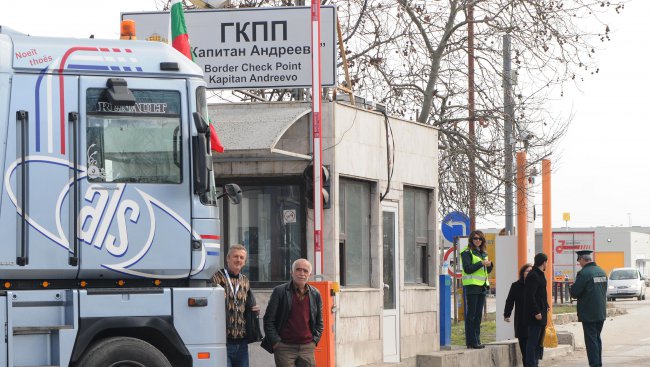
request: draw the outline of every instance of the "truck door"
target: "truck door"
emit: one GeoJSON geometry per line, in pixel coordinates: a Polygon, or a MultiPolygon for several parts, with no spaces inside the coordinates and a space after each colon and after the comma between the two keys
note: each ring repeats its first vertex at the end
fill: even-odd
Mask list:
{"type": "Polygon", "coordinates": [[[79,217],[80,261],[80,279],[97,278],[126,278],[179,279],[188,277],[191,264],[191,202],[189,152],[189,115],[185,81],[135,78],[82,77],[80,81],[80,162],[84,173],[79,186],[80,204],[79,217]],[[129,103],[120,99],[131,94],[136,103],[129,103]]]}
{"type": "MultiPolygon", "coordinates": [[[[73,229],[69,220],[72,209],[72,202],[68,194],[74,171],[71,158],[71,127],[78,110],[78,77],[59,75],[44,71],[39,74],[16,74],[12,76],[10,104],[7,125],[3,124],[7,132],[5,149],[0,221],[2,231],[2,250],[0,254],[0,278],[9,279],[37,279],[73,279],[78,270],[70,242],[73,229]]],[[[27,283],[22,287],[31,287],[27,283]]]]}

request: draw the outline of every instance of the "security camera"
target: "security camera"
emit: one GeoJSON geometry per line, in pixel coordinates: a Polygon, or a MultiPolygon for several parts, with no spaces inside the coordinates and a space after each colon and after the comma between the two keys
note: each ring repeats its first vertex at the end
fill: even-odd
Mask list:
{"type": "Polygon", "coordinates": [[[522,130],[520,134],[520,140],[523,141],[529,141],[535,138],[535,135],[531,132],[526,130],[522,130]]]}

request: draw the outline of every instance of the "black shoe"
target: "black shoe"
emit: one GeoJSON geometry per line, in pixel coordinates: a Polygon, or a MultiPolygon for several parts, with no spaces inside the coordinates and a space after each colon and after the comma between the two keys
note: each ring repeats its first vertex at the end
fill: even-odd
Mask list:
{"type": "Polygon", "coordinates": [[[481,349],[485,348],[485,346],[481,344],[476,345],[472,344],[470,345],[468,345],[468,349],[481,349]]]}

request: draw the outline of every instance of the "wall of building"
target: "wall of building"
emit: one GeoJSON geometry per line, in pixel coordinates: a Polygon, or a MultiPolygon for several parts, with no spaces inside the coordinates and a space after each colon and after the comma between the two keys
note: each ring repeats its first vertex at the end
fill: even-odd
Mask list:
{"type": "Polygon", "coordinates": [[[646,259],[650,259],[650,235],[645,233],[633,232],[631,233],[630,260],[630,266],[638,267],[638,262],[645,262],[646,259]]]}
{"type": "MultiPolygon", "coordinates": [[[[413,358],[418,354],[439,349],[437,276],[438,252],[436,222],[437,152],[437,131],[431,127],[391,118],[390,123],[395,146],[394,169],[389,191],[384,200],[397,203],[400,217],[399,224],[403,222],[403,204],[402,195],[404,185],[431,189],[429,208],[429,275],[428,284],[412,285],[404,283],[403,277],[400,277],[400,355],[402,360],[413,358]]],[[[337,356],[337,366],[350,366],[382,362],[382,309],[383,305],[382,278],[383,261],[381,256],[381,207],[377,196],[372,207],[371,251],[372,261],[371,289],[343,289],[339,298],[339,312],[337,316],[337,356]]],[[[385,193],[387,185],[386,140],[386,130],[384,116],[379,113],[370,113],[345,105],[335,105],[333,135],[335,140],[333,175],[335,179],[333,186],[338,190],[339,177],[355,178],[374,182],[377,189],[374,194],[378,196],[385,193]]],[[[404,265],[404,247],[400,246],[400,264],[404,265]]],[[[403,228],[400,224],[399,243],[403,243],[403,228]]],[[[334,222],[333,228],[338,228],[338,216],[334,222]]],[[[338,236],[334,234],[334,243],[338,243],[338,236]]]]}

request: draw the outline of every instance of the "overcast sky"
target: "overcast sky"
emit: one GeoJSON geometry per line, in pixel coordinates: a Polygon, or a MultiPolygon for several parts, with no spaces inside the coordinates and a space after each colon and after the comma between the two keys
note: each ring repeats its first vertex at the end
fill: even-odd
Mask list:
{"type": "MultiPolygon", "coordinates": [[[[650,103],[648,90],[650,84],[649,57],[648,45],[650,4],[649,0],[632,0],[621,14],[611,19],[610,23],[612,41],[607,44],[605,49],[597,53],[600,64],[600,73],[586,80],[580,91],[572,90],[567,91],[565,100],[551,107],[566,115],[574,114],[573,121],[555,156],[551,157],[553,169],[552,186],[552,222],[555,227],[565,226],[561,214],[568,211],[571,216],[570,227],[595,226],[622,226],[633,225],[650,226],[650,173],[645,171],[650,169],[650,131],[646,110],[650,103]]],[[[85,38],[92,34],[97,38],[119,38],[120,12],[156,10],[156,0],[112,0],[108,1],[66,0],[55,1],[47,0],[15,1],[2,0],[0,4],[0,25],[34,35],[76,37],[85,38]]],[[[502,220],[483,224],[492,227],[504,225],[502,220]]],[[[542,211],[540,197],[535,200],[538,214],[542,211]]],[[[541,218],[536,223],[541,227],[541,218]]]]}

